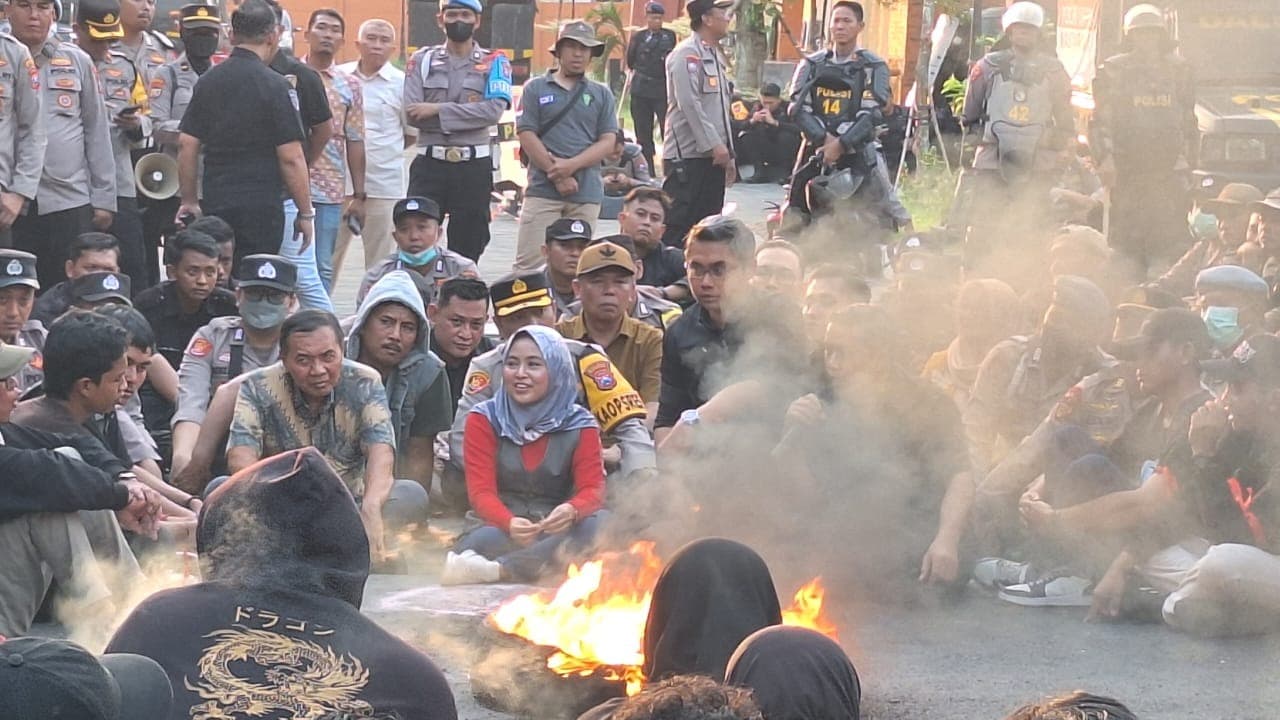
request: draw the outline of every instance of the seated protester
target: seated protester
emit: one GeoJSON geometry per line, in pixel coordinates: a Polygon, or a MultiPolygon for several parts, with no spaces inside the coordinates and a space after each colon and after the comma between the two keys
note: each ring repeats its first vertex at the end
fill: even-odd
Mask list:
{"type": "Polygon", "coordinates": [[[799,303],[802,297],[804,261],[798,247],[786,240],[770,240],[757,247],[755,254],[755,267],[749,282],[760,293],[793,303],[799,303]]]}
{"type": "Polygon", "coordinates": [[[251,659],[243,665],[262,692],[256,701],[262,716],[293,717],[301,713],[317,717],[393,717],[405,720],[457,720],[456,706],[444,675],[426,656],[384,630],[359,611],[370,568],[370,548],[364,536],[361,514],[346,487],[317,449],[307,448],[266,459],[231,477],[211,494],[197,531],[202,583],[154,593],[136,608],[111,639],[106,651],[135,653],[156,660],[166,671],[175,691],[172,712],[155,720],[181,720],[202,715],[244,716],[242,676],[208,672],[208,665],[252,647],[276,649],[272,660],[251,659]],[[317,678],[316,682],[298,683],[302,674],[317,678]]]}
{"type": "Polygon", "coordinates": [[[1054,697],[1035,703],[1026,705],[1009,714],[1004,720],[1137,720],[1137,715],[1119,701],[1112,698],[1094,695],[1081,691],[1054,697]]]}
{"type": "MultiPolygon", "coordinates": [[[[507,340],[527,326],[554,327],[552,301],[544,273],[536,272],[506,277],[490,285],[490,296],[494,310],[494,319],[503,343],[472,361],[449,436],[449,464],[444,475],[444,492],[451,505],[460,506],[465,503],[465,482],[462,475],[465,466],[464,430],[469,411],[478,404],[495,396],[504,384],[502,369],[507,340]]],[[[611,446],[604,454],[606,465],[617,465],[620,476],[626,478],[638,471],[649,471],[657,465],[652,437],[644,425],[645,411],[643,400],[600,348],[567,338],[565,343],[577,367],[577,401],[595,416],[605,443],[611,446]]]]}
{"type": "Polygon", "coordinates": [[[577,274],[578,260],[592,239],[592,228],[589,223],[571,218],[559,218],[546,228],[545,242],[541,249],[545,263],[543,271],[546,285],[555,303],[555,316],[559,317],[571,312],[571,306],[575,299],[573,284],[577,274]]]}
{"type": "Polygon", "coordinates": [[[1108,546],[1116,538],[1142,529],[1134,525],[1141,515],[1110,519],[1102,515],[1069,515],[1067,522],[1050,525],[1043,521],[1055,509],[1074,508],[1105,495],[1131,490],[1147,480],[1163,460],[1177,453],[1185,443],[1192,414],[1214,398],[1201,383],[1201,363],[1209,357],[1210,344],[1202,322],[1189,310],[1172,308],[1156,311],[1146,320],[1138,337],[1125,348],[1136,362],[1138,388],[1144,397],[1115,439],[1105,445],[1096,441],[1086,427],[1064,423],[1052,432],[1045,444],[1040,465],[1019,475],[1000,467],[980,485],[982,496],[1003,496],[1006,518],[1014,513],[1013,495],[1022,493],[1021,505],[1034,550],[1027,554],[1028,565],[985,559],[975,568],[975,579],[989,586],[1004,585],[1000,598],[1021,605],[1088,605],[1087,591],[1091,584],[1116,551],[1112,546],[1099,551],[1104,558],[1093,557],[1093,544],[1073,538],[1104,538],[1108,546]]]}
{"type": "Polygon", "coordinates": [[[193,449],[214,393],[222,384],[243,374],[278,362],[280,330],[285,320],[297,307],[297,268],[293,262],[279,255],[253,254],[241,260],[235,297],[239,308],[238,315],[219,317],[197,330],[187,347],[178,371],[179,387],[177,407],[172,419],[173,466],[176,473],[190,461],[193,449]]]}
{"type": "Polygon", "coordinates": [[[905,336],[903,364],[909,366],[913,372],[919,371],[935,351],[947,345],[954,338],[953,307],[961,282],[961,268],[957,257],[926,250],[909,250],[897,255],[894,270],[894,283],[881,294],[877,304],[884,306],[893,320],[901,327],[910,327],[912,331],[905,336]]]}
{"type": "Polygon", "coordinates": [[[1120,291],[1126,284],[1123,273],[1118,272],[1118,261],[1113,261],[1113,253],[1104,235],[1094,228],[1075,225],[1069,225],[1059,231],[1051,243],[1044,279],[1033,284],[1031,288],[1022,294],[1021,303],[1027,315],[1027,325],[1033,325],[1041,319],[1050,302],[1053,280],[1059,276],[1071,275],[1085,278],[1097,285],[1109,299],[1117,298],[1121,295],[1120,291]]]}
{"type": "MultiPolygon", "coordinates": [[[[144,317],[129,305],[113,303],[96,308],[95,313],[114,320],[124,327],[129,337],[126,353],[127,365],[124,384],[116,412],[122,436],[130,457],[134,464],[142,466],[156,478],[164,477],[158,465],[159,456],[155,441],[145,429],[139,390],[146,381],[155,357],[155,344],[154,335],[144,317]]],[[[178,496],[179,501],[186,496],[178,496]]]]}
{"type": "Polygon", "coordinates": [[[581,554],[590,551],[602,520],[605,490],[600,431],[594,416],[577,402],[574,362],[563,340],[553,329],[533,325],[517,331],[503,348],[503,386],[493,397],[471,408],[465,422],[467,492],[475,515],[484,524],[463,534],[447,557],[440,583],[445,585],[500,582],[534,583],[548,570],[560,571],[555,563],[558,554],[581,554]]]}
{"type": "Polygon", "coordinates": [[[828,528],[809,540],[862,549],[848,559],[848,574],[865,594],[883,599],[911,596],[915,580],[959,590],[968,582],[968,568],[962,555],[973,491],[959,415],[951,401],[900,364],[902,340],[886,311],[877,305],[854,305],[834,313],[824,343],[824,376],[820,392],[801,397],[789,407],[774,458],[795,481],[787,502],[794,502],[793,512],[811,519],[804,524],[817,528],[844,527],[833,535],[828,528]],[[852,507],[861,509],[856,523],[843,522],[852,507]]]}
{"type": "Polygon", "coordinates": [[[130,277],[122,273],[108,271],[87,273],[66,282],[70,285],[70,307],[85,310],[92,310],[101,306],[115,304],[133,307],[130,299],[131,285],[130,277]]]}
{"type": "Polygon", "coordinates": [[[361,283],[357,296],[357,305],[361,305],[373,284],[384,275],[396,270],[404,270],[408,272],[421,293],[424,306],[435,301],[441,284],[452,278],[462,276],[479,277],[475,262],[443,246],[440,222],[443,216],[436,200],[420,197],[409,197],[395,203],[392,214],[395,230],[392,234],[398,249],[396,253],[370,268],[361,283]]]}
{"type": "Polygon", "coordinates": [[[164,496],[162,508],[177,528],[184,528],[192,521],[199,508],[198,499],[167,484],[135,459],[142,451],[142,444],[134,437],[132,443],[126,440],[124,431],[133,424],[126,412],[117,412],[129,373],[128,354],[130,335],[120,323],[97,313],[77,311],[65,315],[53,323],[45,350],[49,362],[43,386],[43,396],[20,403],[12,414],[12,422],[41,430],[68,435],[87,435],[97,440],[144,483],[164,496]]]}
{"type": "MultiPolygon", "coordinates": [[[[180,368],[185,351],[197,331],[217,317],[237,315],[238,310],[234,293],[216,286],[220,254],[218,246],[210,236],[187,228],[176,233],[164,246],[164,260],[169,280],[136,295],[134,305],[148,320],[156,336],[158,352],[172,368],[180,368]]],[[[170,426],[176,400],[176,384],[172,398],[153,381],[144,386],[143,403],[148,430],[160,445],[162,455],[167,463],[171,458],[172,443],[170,426]]]]}
{"type": "Polygon", "coordinates": [[[1237,263],[1236,251],[1247,239],[1252,204],[1264,200],[1262,192],[1252,185],[1241,183],[1231,183],[1223,186],[1216,199],[1203,200],[1198,203],[1200,213],[1209,215],[1216,223],[1214,233],[1194,243],[1178,261],[1163,275],[1151,284],[1160,290],[1172,293],[1179,297],[1186,297],[1193,294],[1195,277],[1204,269],[1220,265],[1237,263]]]}
{"type": "Polygon", "coordinates": [[[489,288],[482,280],[475,278],[457,277],[442,283],[436,302],[426,307],[431,329],[430,351],[444,362],[451,396],[452,411],[456,411],[463,390],[468,368],[472,360],[492,349],[495,345],[485,334],[485,326],[488,319],[489,288]]]}
{"type": "Polygon", "coordinates": [[[628,141],[624,135],[617,134],[614,146],[609,155],[604,158],[602,174],[605,194],[614,197],[621,197],[638,187],[654,185],[650,169],[639,144],[628,141]]]}
{"type": "Polygon", "coordinates": [[[690,300],[683,253],[680,249],[665,245],[661,241],[665,228],[665,219],[672,206],[672,200],[661,189],[652,187],[638,187],[628,193],[618,217],[619,234],[631,238],[635,245],[634,259],[641,269],[637,281],[640,286],[655,288],[661,298],[673,302],[684,303],[690,300]]]}
{"type": "Polygon", "coordinates": [[[396,437],[384,387],[377,371],[344,357],[342,329],[333,314],[309,308],[287,318],[280,331],[280,362],[245,375],[240,384],[227,446],[227,467],[234,474],[268,456],[314,445],[320,451],[357,500],[374,561],[382,561],[385,555],[385,533],[396,533],[414,523],[424,527],[427,521],[427,492],[416,482],[394,479],[396,437]]]}
{"type": "MultiPolygon", "coordinates": [[[[681,315],[682,309],[678,304],[664,299],[657,288],[636,284],[628,314],[632,317],[659,330],[663,331],[681,315]]],[[[643,263],[635,260],[635,245],[630,237],[621,234],[595,238],[588,244],[588,248],[604,243],[611,243],[627,251],[631,255],[637,276],[643,272],[643,263]]],[[[569,305],[569,311],[560,316],[561,321],[580,315],[582,311],[582,303],[580,298],[569,305]]]]}
{"type": "Polygon", "coordinates": [[[802,314],[806,335],[812,348],[821,349],[832,313],[852,304],[872,302],[871,288],[854,266],[823,263],[810,270],[803,287],[802,304],[802,314]]]}
{"type": "Polygon", "coordinates": [[[1018,333],[1022,328],[1022,312],[1019,298],[1008,284],[993,278],[969,280],[960,288],[954,307],[953,318],[955,337],[945,348],[937,351],[926,362],[920,375],[949,396],[961,412],[965,410],[981,364],[996,344],[1018,333]]]}
{"type": "Polygon", "coordinates": [[[36,272],[36,256],[18,250],[0,249],[0,342],[34,350],[31,361],[16,377],[19,389],[25,392],[38,385],[43,377],[43,360],[42,351],[47,333],[46,328],[40,321],[31,318],[36,291],[40,288],[36,272]]]}
{"type": "Polygon", "coordinates": [[[1055,279],[1051,303],[1035,335],[1011,337],[995,345],[980,366],[963,417],[975,477],[983,477],[1045,418],[1065,392],[1085,376],[1116,366],[1116,361],[1099,348],[1112,326],[1112,307],[1102,291],[1090,281],[1076,276],[1061,276],[1055,279]]]}
{"type": "Polygon", "coordinates": [[[9,422],[20,393],[14,379],[35,353],[32,349],[0,344],[0,463],[6,470],[6,481],[0,484],[0,541],[6,549],[6,561],[0,571],[0,635],[11,638],[26,634],[54,579],[59,587],[78,596],[78,606],[85,609],[117,593],[122,597],[142,574],[120,528],[154,537],[160,505],[159,496],[137,480],[124,464],[90,436],[51,433],[9,422]],[[112,569],[105,574],[99,571],[98,557],[112,569]]]}
{"type": "Polygon", "coordinates": [[[443,363],[429,348],[431,331],[422,299],[408,271],[399,270],[385,275],[371,287],[359,309],[346,339],[345,355],[378,371],[385,386],[396,450],[395,477],[408,479],[430,488],[434,469],[434,443],[436,435],[449,429],[454,418],[448,378],[443,363]]]}
{"type": "Polygon", "coordinates": [[[219,267],[217,283],[219,287],[234,291],[236,286],[234,275],[234,254],[235,240],[234,229],[223,219],[214,215],[203,215],[186,226],[191,230],[203,233],[213,238],[219,249],[218,263],[219,267]]]}
{"type": "Polygon", "coordinates": [[[741,720],[766,720],[749,690],[722,685],[717,681],[701,675],[683,675],[647,685],[636,695],[627,699],[620,698],[601,705],[579,716],[578,720],[741,720]]]}
{"type": "Polygon", "coordinates": [[[643,323],[628,314],[627,309],[636,294],[635,276],[636,268],[627,249],[611,242],[590,245],[580,258],[574,287],[582,312],[576,317],[563,319],[556,325],[562,336],[601,347],[629,383],[637,389],[646,406],[647,418],[650,422],[656,413],[661,380],[663,335],[661,330],[643,323]]]}
{"type": "Polygon", "coordinates": [[[858,720],[860,715],[861,687],[857,672],[846,653],[835,641],[816,631],[799,627],[774,626],[757,631],[740,644],[729,662],[725,679],[727,685],[749,689],[767,720],[858,720]]]}
{"type": "Polygon", "coordinates": [[[66,640],[32,637],[0,641],[0,662],[6,669],[0,676],[0,717],[20,720],[24,718],[92,718],[104,720],[123,720],[127,718],[167,718],[172,710],[173,691],[169,678],[156,662],[141,656],[115,653],[96,657],[79,645],[66,640]]]}
{"type": "Polygon", "coordinates": [[[780,86],[771,82],[761,86],[759,100],[749,104],[743,100],[735,100],[731,108],[733,117],[731,122],[740,177],[747,183],[780,183],[791,177],[801,145],[801,132],[788,113],[788,104],[782,100],[780,86]]]}
{"type": "Polygon", "coordinates": [[[110,234],[101,232],[87,232],[78,236],[68,245],[68,257],[65,263],[64,271],[68,279],[57,284],[43,292],[36,300],[30,317],[48,326],[72,305],[70,293],[71,282],[82,275],[95,272],[106,272],[119,273],[120,246],[118,240],[110,234]]]}
{"type": "Polygon", "coordinates": [[[1265,280],[1255,273],[1237,265],[1220,265],[1203,270],[1196,276],[1194,306],[1202,315],[1215,349],[1224,357],[1229,357],[1240,341],[1264,329],[1266,312],[1269,308],[1269,288],[1265,280]]]}

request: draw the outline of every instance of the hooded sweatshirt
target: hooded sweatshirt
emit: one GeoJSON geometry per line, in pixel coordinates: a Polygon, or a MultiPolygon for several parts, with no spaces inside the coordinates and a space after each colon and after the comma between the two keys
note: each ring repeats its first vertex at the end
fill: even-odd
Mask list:
{"type": "Polygon", "coordinates": [[[454,699],[442,673],[430,660],[362,615],[359,608],[369,569],[369,548],[356,505],[345,485],[314,447],[269,457],[236,474],[211,494],[200,516],[196,539],[204,583],[154,594],[135,609],[111,641],[106,652],[130,652],[150,657],[165,668],[175,692],[170,720],[188,720],[192,717],[248,717],[269,720],[303,717],[351,717],[405,720],[456,720],[454,699]]]}
{"type": "Polygon", "coordinates": [[[453,421],[453,403],[443,362],[429,349],[431,334],[429,323],[421,297],[415,284],[406,271],[394,271],[379,279],[370,289],[360,306],[346,341],[346,356],[353,360],[359,360],[361,348],[361,331],[376,308],[388,302],[396,303],[410,309],[420,321],[416,342],[402,361],[384,380],[396,441],[398,470],[403,468],[401,460],[408,451],[410,438],[431,437],[450,428],[453,421]]]}

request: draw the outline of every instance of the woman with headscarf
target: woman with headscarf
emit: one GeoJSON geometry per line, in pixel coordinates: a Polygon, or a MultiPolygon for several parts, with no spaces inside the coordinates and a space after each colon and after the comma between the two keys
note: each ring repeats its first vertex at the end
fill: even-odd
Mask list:
{"type": "Polygon", "coordinates": [[[852,663],[838,644],[821,634],[805,628],[777,626],[760,630],[743,641],[730,660],[725,681],[727,685],[750,688],[765,720],[859,720],[861,691],[858,675],[852,663]]]}
{"type": "Polygon", "coordinates": [[[536,580],[566,542],[579,549],[590,544],[598,526],[604,498],[604,476],[599,428],[593,416],[576,402],[578,382],[571,356],[560,335],[546,327],[529,326],[516,333],[507,344],[503,359],[501,390],[492,398],[475,406],[466,419],[464,439],[466,484],[474,516],[484,524],[463,535],[447,558],[441,582],[445,584],[509,581],[530,582],[536,580]]]}

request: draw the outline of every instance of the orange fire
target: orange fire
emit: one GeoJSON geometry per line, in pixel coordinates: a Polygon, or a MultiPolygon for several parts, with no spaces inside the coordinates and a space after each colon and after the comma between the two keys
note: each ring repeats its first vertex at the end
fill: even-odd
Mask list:
{"type": "MultiPolygon", "coordinates": [[[[605,679],[625,681],[627,694],[634,695],[643,687],[643,635],[653,591],[663,566],[651,542],[637,542],[625,553],[606,553],[599,558],[569,567],[567,579],[555,590],[517,596],[496,609],[489,618],[495,628],[537,645],[556,649],[547,661],[547,667],[561,676],[601,674],[605,679]]],[[[825,591],[818,577],[796,592],[792,606],[783,611],[783,624],[810,628],[837,640],[837,629],[824,612],[823,602],[825,591]]]]}

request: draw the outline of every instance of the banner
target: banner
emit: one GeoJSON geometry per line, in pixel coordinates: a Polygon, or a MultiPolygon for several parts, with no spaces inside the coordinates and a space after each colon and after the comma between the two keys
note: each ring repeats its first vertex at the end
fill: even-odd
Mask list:
{"type": "Polygon", "coordinates": [[[928,67],[928,87],[933,88],[936,82],[942,64],[953,43],[959,27],[959,20],[946,14],[939,14],[936,20],[934,28],[931,34],[931,52],[928,67]]]}
{"type": "Polygon", "coordinates": [[[1096,72],[1098,27],[1101,16],[1101,0],[1059,0],[1058,7],[1057,44],[1057,54],[1070,76],[1073,88],[1077,90],[1089,90],[1096,72]]]}

